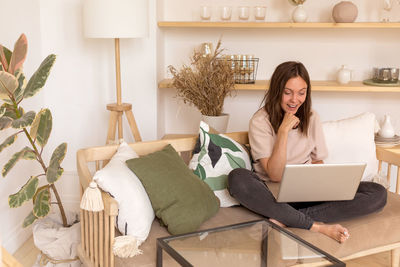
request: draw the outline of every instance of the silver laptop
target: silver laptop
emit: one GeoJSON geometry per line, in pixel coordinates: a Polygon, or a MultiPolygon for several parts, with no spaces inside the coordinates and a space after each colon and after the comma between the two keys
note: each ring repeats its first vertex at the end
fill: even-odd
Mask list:
{"type": "Polygon", "coordinates": [[[349,200],[353,199],[357,190],[367,163],[342,163],[340,164],[312,164],[286,165],[282,178],[281,183],[268,183],[268,186],[278,202],[305,202],[322,201],[349,200]]]}

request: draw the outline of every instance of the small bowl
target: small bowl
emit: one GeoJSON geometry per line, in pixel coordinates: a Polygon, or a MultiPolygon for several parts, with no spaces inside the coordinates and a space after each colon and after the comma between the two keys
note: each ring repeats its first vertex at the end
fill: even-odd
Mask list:
{"type": "Polygon", "coordinates": [[[375,82],[382,83],[397,83],[399,78],[399,68],[394,68],[389,67],[385,68],[373,68],[373,76],[372,80],[375,82]]]}

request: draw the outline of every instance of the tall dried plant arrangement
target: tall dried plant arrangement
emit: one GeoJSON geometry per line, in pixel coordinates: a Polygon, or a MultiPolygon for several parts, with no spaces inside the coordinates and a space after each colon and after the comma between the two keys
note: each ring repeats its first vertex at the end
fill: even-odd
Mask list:
{"type": "Polygon", "coordinates": [[[182,67],[179,71],[174,67],[170,65],[168,68],[173,77],[172,85],[177,89],[177,96],[183,99],[183,103],[188,103],[194,105],[203,115],[212,116],[220,116],[222,112],[225,97],[233,92],[235,82],[234,79],[234,71],[232,68],[232,64],[227,60],[219,57],[223,50],[221,47],[221,40],[219,40],[215,49],[212,53],[205,55],[201,52],[196,50],[192,53],[190,66],[184,65],[182,67]]]}

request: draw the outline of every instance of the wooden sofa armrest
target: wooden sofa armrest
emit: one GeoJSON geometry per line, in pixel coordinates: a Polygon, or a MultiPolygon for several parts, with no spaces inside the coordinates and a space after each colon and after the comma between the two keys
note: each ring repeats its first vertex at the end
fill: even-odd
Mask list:
{"type": "Polygon", "coordinates": [[[115,234],[115,220],[118,213],[118,202],[107,193],[102,192],[102,197],[104,205],[104,210],[99,212],[93,212],[80,209],[81,217],[81,242],[80,253],[85,255],[78,255],[82,258],[90,259],[90,262],[97,266],[104,263],[108,266],[113,267],[114,265],[114,258],[112,250],[115,234]]]}
{"type": "Polygon", "coordinates": [[[387,163],[387,179],[390,185],[391,172],[391,168],[394,164],[397,168],[396,194],[400,194],[400,145],[396,145],[398,146],[390,147],[381,147],[377,146],[376,151],[376,155],[379,162],[379,163],[378,171],[380,172],[382,168],[382,163],[385,162],[387,163]]]}
{"type": "MultiPolygon", "coordinates": [[[[81,244],[78,250],[78,254],[81,260],[82,259],[85,266],[106,266],[114,267],[114,259],[112,250],[115,234],[115,219],[118,214],[118,202],[107,193],[102,192],[102,198],[104,206],[104,210],[100,212],[91,212],[80,209],[81,221],[81,244]]],[[[101,160],[109,159],[108,154],[114,154],[117,147],[104,147],[103,149],[105,153],[97,153],[92,149],[82,149],[77,152],[77,166],[81,189],[82,193],[93,179],[92,174],[89,169],[88,164],[90,162],[96,162],[96,169],[99,168],[101,160]]]]}

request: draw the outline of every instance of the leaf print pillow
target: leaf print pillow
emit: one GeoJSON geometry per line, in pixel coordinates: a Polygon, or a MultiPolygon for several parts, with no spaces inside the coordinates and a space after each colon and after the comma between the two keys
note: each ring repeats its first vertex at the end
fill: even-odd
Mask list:
{"type": "Polygon", "coordinates": [[[210,127],[205,122],[201,121],[200,124],[199,137],[193,152],[193,156],[189,164],[189,168],[192,169],[197,176],[210,186],[216,196],[219,198],[221,207],[227,207],[240,204],[232,197],[231,197],[227,189],[227,179],[228,175],[233,169],[240,168],[245,168],[250,170],[252,168],[249,156],[246,150],[238,143],[232,139],[222,134],[216,134],[210,133],[210,127]]]}

